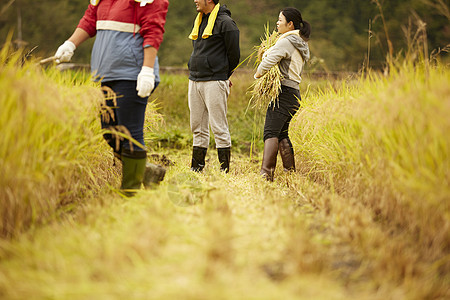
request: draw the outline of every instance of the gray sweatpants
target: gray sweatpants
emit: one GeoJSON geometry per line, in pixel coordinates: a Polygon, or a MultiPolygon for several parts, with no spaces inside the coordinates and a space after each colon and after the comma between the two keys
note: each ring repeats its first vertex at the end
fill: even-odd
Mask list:
{"type": "Polygon", "coordinates": [[[193,146],[208,148],[209,142],[209,125],[215,137],[216,148],[222,148],[231,147],[231,139],[227,119],[227,99],[230,92],[229,81],[195,81],[189,80],[188,100],[190,112],[190,124],[193,135],[193,146]]]}

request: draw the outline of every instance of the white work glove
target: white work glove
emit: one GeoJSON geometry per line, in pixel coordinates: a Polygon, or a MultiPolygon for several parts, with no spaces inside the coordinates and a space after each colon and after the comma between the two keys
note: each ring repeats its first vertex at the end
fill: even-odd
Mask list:
{"type": "Polygon", "coordinates": [[[137,84],[136,89],[138,92],[138,96],[143,98],[149,96],[154,88],[155,82],[155,80],[154,69],[150,67],[144,66],[143,66],[137,78],[137,84]]]}
{"type": "Polygon", "coordinates": [[[76,48],[75,44],[72,42],[67,40],[58,48],[55,54],[55,59],[56,63],[66,62],[70,61],[73,55],[76,48]]]}

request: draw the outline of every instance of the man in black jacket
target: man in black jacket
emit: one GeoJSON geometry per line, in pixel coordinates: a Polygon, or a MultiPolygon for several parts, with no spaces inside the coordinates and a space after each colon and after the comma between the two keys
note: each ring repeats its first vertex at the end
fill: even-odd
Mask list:
{"type": "Polygon", "coordinates": [[[228,172],[230,163],[231,141],[227,119],[227,99],[230,92],[231,83],[229,79],[239,62],[240,57],[239,38],[239,29],[231,17],[231,13],[226,6],[220,6],[217,0],[194,0],[198,14],[189,38],[193,41],[193,50],[188,64],[189,70],[189,88],[188,97],[190,113],[190,124],[193,135],[193,149],[191,170],[199,172],[205,167],[205,158],[209,142],[209,125],[214,135],[221,171],[228,172]]]}

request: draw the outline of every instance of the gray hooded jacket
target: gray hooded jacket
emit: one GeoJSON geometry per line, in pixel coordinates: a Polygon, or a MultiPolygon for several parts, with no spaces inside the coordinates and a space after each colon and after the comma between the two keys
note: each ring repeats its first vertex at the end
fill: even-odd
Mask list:
{"type": "Polygon", "coordinates": [[[310,54],[308,44],[299,36],[299,30],[295,30],[282,34],[274,46],[270,48],[265,52],[262,60],[256,71],[262,75],[263,75],[271,69],[274,65],[279,64],[280,71],[282,76],[281,84],[292,88],[299,89],[299,85],[301,81],[301,72],[302,74],[304,64],[309,60],[310,54]]]}

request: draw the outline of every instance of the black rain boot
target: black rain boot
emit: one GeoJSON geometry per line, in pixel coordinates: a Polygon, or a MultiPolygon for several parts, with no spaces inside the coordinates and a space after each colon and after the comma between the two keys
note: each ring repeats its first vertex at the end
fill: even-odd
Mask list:
{"type": "Polygon", "coordinates": [[[278,138],[274,137],[276,138],[269,138],[265,140],[264,144],[264,148],[262,165],[260,173],[265,179],[269,181],[273,181],[277,158],[278,148],[278,138]]]}
{"type": "Polygon", "coordinates": [[[139,190],[143,181],[144,175],[147,156],[146,155],[146,151],[141,150],[137,150],[131,151],[127,149],[123,149],[121,157],[122,163],[122,181],[121,188],[126,196],[133,196],[136,190],[139,190]]]}
{"type": "Polygon", "coordinates": [[[193,147],[192,157],[191,170],[197,172],[201,172],[203,169],[205,165],[205,159],[207,151],[207,148],[200,147],[196,146],[193,147]]]}
{"type": "Polygon", "coordinates": [[[145,189],[149,189],[153,188],[161,182],[164,178],[166,171],[162,166],[154,164],[147,162],[146,165],[143,182],[145,189]]]}
{"type": "Polygon", "coordinates": [[[288,172],[289,171],[294,171],[296,170],[295,165],[295,161],[293,148],[291,143],[289,139],[287,138],[280,140],[279,142],[279,149],[280,155],[282,159],[284,171],[288,172]]]}
{"type": "Polygon", "coordinates": [[[231,154],[231,147],[226,147],[228,148],[217,148],[219,163],[220,161],[220,169],[221,171],[225,171],[225,173],[228,173],[229,171],[230,160],[231,154]]]}

